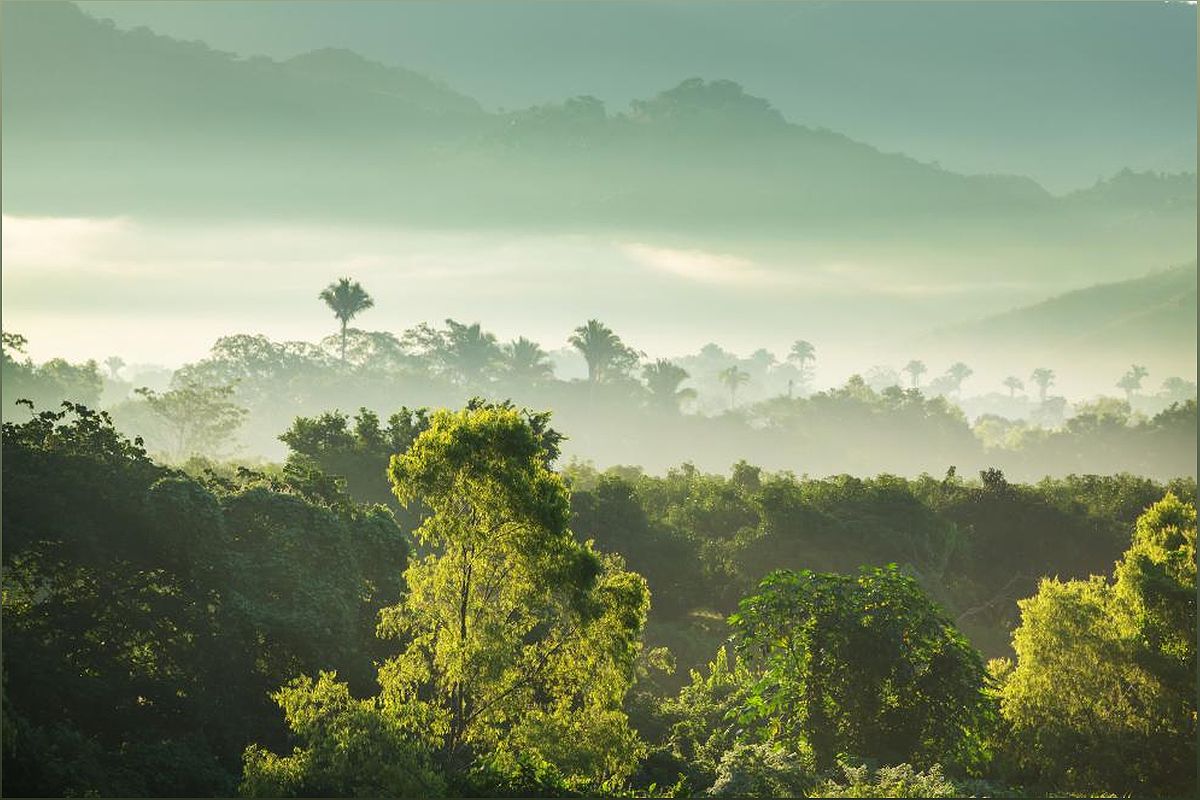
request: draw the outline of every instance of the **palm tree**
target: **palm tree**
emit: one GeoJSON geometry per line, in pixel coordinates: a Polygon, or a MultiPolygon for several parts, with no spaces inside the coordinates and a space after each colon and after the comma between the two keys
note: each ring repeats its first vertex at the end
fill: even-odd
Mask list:
{"type": "Polygon", "coordinates": [[[917,388],[919,379],[921,375],[927,372],[927,368],[923,361],[913,359],[902,370],[910,375],[912,388],[917,388]]]}
{"type": "Polygon", "coordinates": [[[1031,374],[1031,381],[1039,387],[1039,402],[1045,403],[1048,389],[1054,383],[1055,377],[1054,371],[1047,368],[1037,368],[1031,374]]]}
{"type": "Polygon", "coordinates": [[[446,350],[445,356],[449,366],[464,385],[475,386],[482,380],[488,370],[501,355],[501,351],[496,342],[494,334],[484,332],[479,322],[468,325],[447,318],[446,350]]]}
{"type": "Polygon", "coordinates": [[[348,278],[341,278],[332,283],[319,294],[319,298],[327,304],[341,324],[341,361],[345,363],[347,326],[350,320],[363,311],[373,307],[374,301],[359,283],[348,278]]]}
{"type": "Polygon", "coordinates": [[[1017,376],[1009,376],[1003,380],[1003,385],[1010,390],[1010,397],[1015,397],[1015,391],[1019,390],[1024,391],[1024,384],[1017,376]]]}
{"type": "Polygon", "coordinates": [[[1143,366],[1134,364],[1122,377],[1116,384],[1117,388],[1121,388],[1126,392],[1126,401],[1132,404],[1134,392],[1141,388],[1142,380],[1149,374],[1147,369],[1143,366]]]}
{"type": "Polygon", "coordinates": [[[503,347],[506,371],[512,377],[532,384],[553,377],[553,366],[546,352],[537,343],[522,336],[503,347]]]}
{"type": "Polygon", "coordinates": [[[661,408],[677,411],[684,401],[694,399],[698,393],[692,388],[679,389],[680,384],[691,376],[686,370],[664,359],[659,359],[653,363],[646,365],[642,370],[654,403],[661,408]]]}
{"type": "Polygon", "coordinates": [[[729,388],[731,396],[731,411],[736,407],[736,393],[738,388],[749,381],[750,375],[746,372],[742,370],[735,364],[719,372],[718,375],[719,380],[729,388]]]}
{"type": "Polygon", "coordinates": [[[115,381],[119,380],[118,375],[119,371],[126,365],[124,359],[116,355],[112,355],[105,359],[104,363],[110,372],[111,379],[115,381]]]}
{"type": "Polygon", "coordinates": [[[960,392],[962,383],[973,374],[973,370],[963,362],[956,362],[949,367],[946,374],[950,381],[955,392],[960,392]]]}
{"type": "Polygon", "coordinates": [[[575,329],[567,341],[582,353],[588,365],[588,381],[594,383],[604,380],[612,374],[626,371],[636,365],[638,353],[625,345],[612,329],[595,319],[590,319],[586,324],[575,329]]]}
{"type": "Polygon", "coordinates": [[[808,363],[815,361],[815,347],[809,342],[805,340],[797,340],[792,346],[787,357],[788,361],[795,362],[800,370],[804,371],[808,363]]]}

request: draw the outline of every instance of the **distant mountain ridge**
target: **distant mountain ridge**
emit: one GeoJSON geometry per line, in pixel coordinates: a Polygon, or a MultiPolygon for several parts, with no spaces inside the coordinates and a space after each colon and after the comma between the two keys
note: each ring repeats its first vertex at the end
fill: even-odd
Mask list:
{"type": "Polygon", "coordinates": [[[1156,363],[1189,373],[1195,368],[1197,319],[1197,264],[1193,262],[1125,281],[1105,283],[1055,296],[1039,303],[939,331],[932,338],[951,342],[963,351],[979,354],[1019,352],[1060,364],[1088,361],[1156,363]]]}
{"type": "Polygon", "coordinates": [[[488,113],[474,100],[420,73],[372,62],[348,50],[326,48],[278,62],[262,57],[242,58],[140,29],[121,31],[66,2],[6,3],[3,47],[4,181],[6,214],[172,216],[185,219],[283,216],[367,220],[414,226],[519,226],[540,228],[699,231],[712,235],[798,238],[895,237],[950,239],[956,248],[992,248],[995,243],[1050,242],[1059,247],[1093,237],[1097,275],[1120,271],[1134,253],[1140,263],[1170,263],[1195,250],[1195,176],[1119,175],[1087,191],[1058,199],[1025,176],[960,175],[817,128],[792,124],[766,101],[730,81],[690,79],[613,115],[592,97],[505,113],[488,113]]]}

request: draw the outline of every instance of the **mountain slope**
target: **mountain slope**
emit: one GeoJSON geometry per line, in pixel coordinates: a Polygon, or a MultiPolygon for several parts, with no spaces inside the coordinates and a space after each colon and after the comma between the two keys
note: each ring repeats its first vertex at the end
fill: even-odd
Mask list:
{"type": "Polygon", "coordinates": [[[940,331],[934,338],[980,357],[1018,352],[1057,364],[1079,366],[1079,362],[1121,364],[1150,362],[1186,375],[1194,371],[1196,355],[1197,305],[1197,268],[1195,262],[1129,280],[1093,286],[1064,294],[1036,304],[940,331]]]}

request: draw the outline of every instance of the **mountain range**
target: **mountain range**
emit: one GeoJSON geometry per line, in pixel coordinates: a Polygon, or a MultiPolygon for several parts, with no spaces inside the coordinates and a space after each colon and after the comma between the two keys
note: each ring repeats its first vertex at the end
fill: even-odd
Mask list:
{"type": "MultiPolygon", "coordinates": [[[[134,218],[206,225],[281,220],[449,230],[509,229],[540,234],[573,233],[728,254],[803,273],[817,259],[849,263],[856,274],[908,293],[907,285],[1018,286],[1027,298],[1129,278],[1195,257],[1196,175],[1121,171],[1084,190],[1056,196],[1026,176],[961,174],[818,127],[793,123],[769,102],[729,80],[692,78],[617,110],[590,96],[511,111],[494,111],[433,77],[369,60],[348,49],[324,48],[289,58],[243,57],[140,29],[123,30],[66,2],[5,3],[2,52],[4,212],[12,215],[134,218]]],[[[963,318],[996,309],[978,291],[963,318]]],[[[1025,323],[990,320],[977,330],[1020,330],[1025,323]]],[[[1099,347],[1117,328],[1100,326],[1091,340],[1099,347]]],[[[1183,323],[1173,317],[1165,324],[1176,338],[1183,323]]]]}

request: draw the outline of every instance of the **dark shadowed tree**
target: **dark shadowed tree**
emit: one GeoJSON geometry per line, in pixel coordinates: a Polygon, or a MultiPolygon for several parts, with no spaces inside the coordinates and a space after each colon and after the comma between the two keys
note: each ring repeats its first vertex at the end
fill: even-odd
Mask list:
{"type": "Polygon", "coordinates": [[[602,381],[627,372],[635,366],[639,355],[636,351],[624,344],[612,329],[595,319],[591,319],[584,325],[577,328],[567,341],[584,355],[588,368],[588,380],[593,383],[602,381]]]}
{"type": "Polygon", "coordinates": [[[345,362],[346,329],[351,319],[374,305],[374,301],[358,282],[344,277],[326,287],[319,295],[319,299],[323,300],[333,312],[340,323],[342,340],[341,359],[345,362]]]}
{"type": "Polygon", "coordinates": [[[456,379],[468,386],[476,386],[486,379],[494,366],[501,359],[502,353],[494,335],[482,330],[480,323],[468,325],[450,319],[446,319],[447,331],[445,339],[445,358],[447,366],[456,379]]]}
{"type": "Polygon", "coordinates": [[[503,346],[503,364],[505,372],[510,378],[529,383],[535,383],[552,379],[554,370],[548,355],[539,344],[522,336],[503,346]]]}
{"type": "Polygon", "coordinates": [[[690,377],[687,371],[665,359],[660,359],[643,367],[643,373],[654,404],[660,408],[674,411],[678,410],[682,403],[696,397],[696,390],[689,388],[679,388],[682,383],[690,377]]]}

